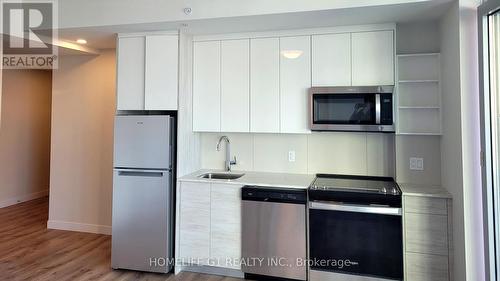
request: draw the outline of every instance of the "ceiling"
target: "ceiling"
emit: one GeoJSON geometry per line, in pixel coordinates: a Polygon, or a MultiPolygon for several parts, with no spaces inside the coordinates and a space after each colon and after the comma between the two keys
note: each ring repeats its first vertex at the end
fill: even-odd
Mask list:
{"type": "Polygon", "coordinates": [[[328,10],[253,16],[236,17],[183,21],[136,24],[98,27],[59,29],[59,38],[72,43],[79,38],[85,38],[88,42],[87,47],[98,49],[115,48],[116,42],[115,38],[117,33],[183,29],[184,32],[196,35],[205,34],[230,33],[254,31],[261,31],[338,26],[396,22],[401,23],[438,20],[450,7],[453,1],[439,1],[430,1],[402,4],[328,10]]]}

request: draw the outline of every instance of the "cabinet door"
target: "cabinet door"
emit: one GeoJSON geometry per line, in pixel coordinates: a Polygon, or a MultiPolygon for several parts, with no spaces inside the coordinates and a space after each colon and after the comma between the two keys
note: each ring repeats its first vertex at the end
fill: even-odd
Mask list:
{"type": "Polygon", "coordinates": [[[174,35],[157,35],[146,37],[145,88],[145,110],[177,110],[178,82],[178,36],[174,35]]]}
{"type": "Polygon", "coordinates": [[[311,86],[311,67],[310,44],[310,36],[301,36],[297,37],[288,37],[280,38],[280,121],[282,133],[309,133],[308,116],[308,90],[311,86]],[[298,54],[301,54],[297,57],[294,57],[298,54]]]}
{"type": "Polygon", "coordinates": [[[187,259],[201,259],[200,264],[205,264],[209,257],[210,245],[210,183],[181,182],[180,207],[180,238],[180,250],[179,257],[183,258],[187,263],[187,259]]]}
{"type": "Polygon", "coordinates": [[[373,32],[368,32],[352,33],[352,82],[353,86],[382,85],[394,85],[394,55],[395,57],[394,46],[393,31],[377,31],[373,32]]]}
{"type": "Polygon", "coordinates": [[[280,61],[279,38],[265,38],[261,39],[252,39],[250,43],[250,57],[251,61],[250,66],[250,119],[251,132],[262,133],[279,133],[280,127],[280,107],[279,103],[280,77],[280,61]]]}
{"type": "Polygon", "coordinates": [[[219,262],[221,267],[240,269],[239,265],[226,259],[237,260],[241,257],[241,186],[229,184],[211,184],[211,191],[211,258],[219,262]]]}
{"type": "Polygon", "coordinates": [[[338,34],[316,35],[312,36],[312,86],[351,86],[351,34],[347,33],[345,34],[338,34]]]}
{"type": "Polygon", "coordinates": [[[209,41],[205,42],[194,42],[194,55],[193,78],[193,131],[220,132],[220,84],[221,80],[220,73],[221,68],[220,61],[220,41],[209,41]]]}
{"type": "Polygon", "coordinates": [[[144,58],[145,44],[145,37],[123,37],[118,39],[117,79],[117,110],[144,110],[144,66],[145,62],[144,58]]]}
{"type": "Polygon", "coordinates": [[[249,39],[242,40],[227,40],[221,42],[221,54],[222,58],[221,75],[221,131],[226,132],[249,132],[249,39]]]}

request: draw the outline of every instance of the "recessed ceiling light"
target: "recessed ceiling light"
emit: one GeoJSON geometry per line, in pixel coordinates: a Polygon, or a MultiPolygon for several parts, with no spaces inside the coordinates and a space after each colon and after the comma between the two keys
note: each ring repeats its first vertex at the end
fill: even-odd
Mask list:
{"type": "Polygon", "coordinates": [[[299,57],[303,54],[303,51],[299,50],[286,50],[281,52],[281,54],[285,57],[291,59],[295,59],[299,57]]]}
{"type": "Polygon", "coordinates": [[[87,41],[84,39],[78,39],[75,41],[79,44],[87,44],[87,41]]]}

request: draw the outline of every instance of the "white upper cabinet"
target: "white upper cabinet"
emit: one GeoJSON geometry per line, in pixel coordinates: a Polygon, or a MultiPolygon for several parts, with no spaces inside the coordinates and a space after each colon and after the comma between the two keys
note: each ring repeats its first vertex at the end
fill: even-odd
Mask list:
{"type": "Polygon", "coordinates": [[[178,36],[174,35],[155,35],[146,37],[145,76],[145,110],[177,110],[178,84],[178,36]]]}
{"type": "Polygon", "coordinates": [[[117,78],[117,110],[177,110],[178,84],[178,35],[157,35],[139,36],[127,36],[119,37],[118,41],[117,78]]]}
{"type": "Polygon", "coordinates": [[[117,110],[144,110],[144,63],[145,39],[142,35],[138,37],[126,37],[118,39],[117,83],[117,110]]]}
{"type": "Polygon", "coordinates": [[[309,134],[309,107],[308,92],[311,86],[361,86],[394,85],[395,64],[394,31],[392,25],[383,25],[382,30],[372,31],[354,29],[350,32],[344,27],[340,33],[327,33],[323,30],[318,34],[276,37],[270,37],[267,32],[264,37],[250,38],[246,35],[202,36],[194,39],[193,88],[193,131],[204,132],[301,133],[309,134]]]}
{"type": "Polygon", "coordinates": [[[250,125],[250,131],[258,133],[279,133],[280,127],[280,92],[280,55],[279,38],[265,38],[261,39],[252,39],[250,42],[250,57],[251,61],[250,66],[250,114],[251,118],[250,125]]]}
{"type": "Polygon", "coordinates": [[[366,32],[352,33],[352,86],[383,85],[394,85],[394,59],[395,55],[394,48],[394,36],[393,31],[375,31],[371,32],[366,32]]]}
{"type": "Polygon", "coordinates": [[[220,132],[221,110],[220,104],[221,92],[221,41],[208,41],[204,42],[194,42],[193,88],[193,131],[220,132]]]}
{"type": "Polygon", "coordinates": [[[344,34],[337,34],[315,35],[312,36],[312,86],[351,86],[351,33],[346,33],[344,34]]]}
{"type": "Polygon", "coordinates": [[[300,36],[296,37],[286,37],[280,38],[280,121],[282,133],[309,133],[308,116],[308,91],[311,86],[311,63],[310,40],[310,36],[300,36]]]}
{"type": "Polygon", "coordinates": [[[221,131],[226,132],[249,132],[250,115],[249,110],[249,62],[249,39],[241,40],[227,40],[221,42],[221,116],[221,131]]]}

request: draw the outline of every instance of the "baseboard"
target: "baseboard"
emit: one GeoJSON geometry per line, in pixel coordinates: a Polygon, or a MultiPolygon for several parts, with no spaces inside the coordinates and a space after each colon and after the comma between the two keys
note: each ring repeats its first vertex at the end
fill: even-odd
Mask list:
{"type": "Polygon", "coordinates": [[[177,274],[181,271],[200,273],[213,275],[226,276],[236,278],[244,278],[244,274],[241,270],[224,268],[211,266],[197,265],[193,265],[189,266],[182,266],[179,271],[174,274],[177,274]]]}
{"type": "Polygon", "coordinates": [[[0,202],[0,208],[2,208],[10,206],[24,202],[44,197],[48,196],[50,190],[46,189],[41,191],[25,195],[18,196],[14,197],[1,201],[0,202]]]}
{"type": "Polygon", "coordinates": [[[111,226],[91,224],[79,223],[62,221],[50,220],[47,223],[47,228],[51,229],[71,231],[83,232],[99,234],[111,235],[111,226]]]}

